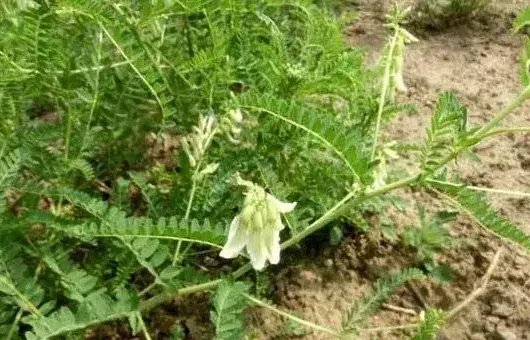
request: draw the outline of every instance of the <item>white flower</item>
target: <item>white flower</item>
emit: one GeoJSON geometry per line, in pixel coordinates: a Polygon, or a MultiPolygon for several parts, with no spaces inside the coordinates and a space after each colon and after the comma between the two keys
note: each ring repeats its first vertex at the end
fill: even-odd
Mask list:
{"type": "Polygon", "coordinates": [[[280,256],[280,232],[284,227],[281,218],[281,213],[287,213],[294,210],[296,203],[281,202],[273,196],[265,192],[265,190],[254,184],[244,181],[245,183],[239,183],[250,187],[246,195],[242,212],[234,217],[230,225],[228,239],[221,252],[220,256],[224,258],[234,258],[242,251],[245,246],[253,267],[257,270],[262,270],[265,266],[267,260],[272,264],[279,264],[280,256]]]}
{"type": "Polygon", "coordinates": [[[242,112],[240,108],[236,108],[236,109],[230,111],[229,114],[231,118],[235,123],[240,124],[241,124],[243,120],[243,116],[242,112]]]}

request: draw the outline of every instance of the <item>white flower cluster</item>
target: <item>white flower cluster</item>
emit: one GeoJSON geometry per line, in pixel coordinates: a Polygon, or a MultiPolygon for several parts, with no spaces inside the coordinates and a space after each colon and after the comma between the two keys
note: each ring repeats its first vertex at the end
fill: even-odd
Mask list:
{"type": "Polygon", "coordinates": [[[200,116],[198,127],[194,125],[192,133],[182,139],[182,147],[188,157],[191,167],[196,167],[198,162],[204,155],[217,131],[215,118],[212,116],[200,116]]]}
{"type": "Polygon", "coordinates": [[[259,186],[253,183],[239,179],[239,184],[249,187],[248,188],[241,213],[235,216],[231,223],[227,242],[221,251],[220,256],[226,258],[234,258],[242,251],[245,246],[253,267],[257,270],[263,270],[267,261],[272,264],[277,264],[280,259],[280,232],[284,227],[281,218],[281,213],[287,213],[294,210],[296,203],[289,203],[280,201],[259,186]]]}
{"type": "Polygon", "coordinates": [[[221,121],[222,129],[226,136],[229,141],[235,144],[239,144],[240,142],[238,138],[242,131],[243,115],[241,109],[237,108],[229,111],[227,116],[224,116],[221,121]]]}

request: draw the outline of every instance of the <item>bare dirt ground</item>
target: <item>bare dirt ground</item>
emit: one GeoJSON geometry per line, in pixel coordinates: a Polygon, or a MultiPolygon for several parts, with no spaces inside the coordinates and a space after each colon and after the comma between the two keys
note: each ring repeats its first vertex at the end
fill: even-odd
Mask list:
{"type": "MultiPolygon", "coordinates": [[[[498,2],[488,15],[444,30],[428,31],[411,27],[411,32],[420,38],[420,42],[409,46],[406,51],[405,80],[410,92],[401,96],[400,101],[416,103],[417,113],[400,117],[388,127],[388,139],[417,141],[424,137],[436,99],[441,92],[451,89],[469,109],[471,124],[484,123],[513,98],[521,88],[518,73],[518,57],[522,49],[522,37],[513,35],[510,30],[514,14],[526,2],[520,1],[498,2]]],[[[390,304],[419,312],[424,308],[423,304],[448,310],[465,300],[476,288],[498,249],[502,246],[504,250],[485,292],[449,321],[440,334],[438,339],[501,340],[530,339],[530,256],[520,249],[496,238],[464,216],[451,226],[452,235],[461,240],[473,240],[464,246],[440,254],[438,262],[450,264],[455,272],[455,279],[448,285],[416,283],[416,294],[406,287],[400,290],[389,300],[390,304]]],[[[379,238],[353,236],[348,238],[336,248],[325,247],[321,250],[315,250],[314,259],[294,260],[271,278],[274,289],[274,303],[308,320],[337,328],[353,301],[369,291],[371,283],[390,269],[407,267],[413,261],[410,253],[379,238]]],[[[464,179],[477,186],[525,191],[530,190],[530,135],[520,133],[497,137],[478,146],[475,151],[481,160],[480,164],[464,159],[455,165],[464,179]]],[[[348,40],[353,44],[365,47],[367,51],[367,63],[374,63],[385,41],[384,15],[389,6],[388,1],[365,1],[359,7],[359,18],[348,32],[348,40]]],[[[249,322],[258,339],[329,339],[328,335],[319,334],[299,329],[264,310],[256,310],[250,313],[249,322]]],[[[411,334],[409,330],[376,330],[370,329],[418,322],[418,316],[384,309],[369,321],[358,339],[399,339],[411,334]]],[[[530,200],[516,197],[489,195],[496,208],[519,227],[530,233],[530,200]]],[[[505,125],[529,126],[530,121],[530,105],[526,104],[506,120],[505,125]]],[[[431,202],[431,197],[423,192],[406,192],[411,201],[431,202]]],[[[409,215],[396,213],[395,222],[402,226],[412,223],[409,215]]],[[[412,158],[402,160],[404,168],[417,162],[412,158]]]]}

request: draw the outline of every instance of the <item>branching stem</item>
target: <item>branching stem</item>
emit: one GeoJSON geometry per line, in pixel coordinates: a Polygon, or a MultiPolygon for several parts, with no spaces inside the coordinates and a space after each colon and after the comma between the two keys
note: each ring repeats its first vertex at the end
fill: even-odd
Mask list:
{"type": "MultiPolygon", "coordinates": [[[[340,216],[357,204],[374,197],[382,195],[388,192],[414,184],[419,178],[419,176],[412,176],[389,184],[380,188],[369,191],[360,196],[356,199],[352,200],[355,194],[351,193],[347,195],[338,203],[325,214],[301,232],[293,236],[288,240],[282,243],[281,248],[284,249],[297,244],[304,238],[325,226],[329,222],[340,216]]],[[[148,310],[177,296],[195,293],[215,288],[221,282],[221,278],[208,282],[183,288],[173,292],[168,292],[157,295],[148,300],[142,302],[140,306],[140,311],[148,310]]],[[[253,268],[248,262],[237,270],[233,272],[232,276],[237,279],[253,268]]]]}
{"type": "Polygon", "coordinates": [[[501,121],[505,118],[517,108],[526,100],[530,98],[530,86],[527,86],[511,103],[504,108],[488,123],[474,133],[473,137],[481,139],[485,137],[490,131],[498,126],[501,121]]]}
{"type": "Polygon", "coordinates": [[[509,127],[507,128],[503,128],[493,129],[484,135],[484,138],[490,137],[502,134],[520,132],[526,133],[530,133],[530,127],[509,127]]]}

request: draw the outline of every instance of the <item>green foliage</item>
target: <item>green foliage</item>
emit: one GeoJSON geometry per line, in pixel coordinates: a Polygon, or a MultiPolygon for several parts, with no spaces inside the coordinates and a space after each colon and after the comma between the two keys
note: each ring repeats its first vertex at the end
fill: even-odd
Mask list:
{"type": "MultiPolygon", "coordinates": [[[[364,69],[363,52],[346,44],[340,24],[327,9],[337,9],[336,2],[268,0],[226,1],[184,0],[178,1],[6,0],[0,6],[0,220],[0,334],[24,334],[27,339],[44,339],[77,333],[106,321],[128,319],[134,334],[144,329],[141,313],[174,295],[212,289],[221,282],[212,298],[212,318],[219,340],[242,337],[245,284],[221,280],[218,268],[205,270],[201,263],[203,251],[216,253],[226,240],[228,226],[241,207],[243,192],[230,181],[238,173],[284,201],[297,202],[296,210],[284,219],[293,240],[329,225],[333,243],[340,243],[345,218],[367,231],[366,217],[398,206],[395,196],[380,197],[392,189],[414,183],[427,186],[428,178],[462,150],[477,142],[467,138],[466,111],[449,92],[440,96],[422,152],[420,175],[394,186],[373,180],[382,163],[373,155],[373,130],[410,105],[386,103],[388,92],[378,111],[378,73],[364,69]],[[211,133],[205,138],[199,122],[206,122],[211,133]],[[190,148],[201,157],[190,158],[190,148]]],[[[376,312],[385,299],[404,283],[424,276],[415,268],[377,282],[372,296],[357,303],[344,328],[353,332],[359,323],[376,312]]],[[[440,216],[405,234],[406,243],[416,248],[422,261],[450,243],[440,216]]],[[[498,233],[529,246],[527,237],[464,191],[450,191],[455,200],[475,214],[478,221],[498,233]]],[[[395,82],[401,74],[404,43],[415,39],[400,26],[406,12],[391,23],[399,35],[390,72],[395,82]]],[[[267,295],[270,286],[261,274],[254,292],[267,295]]],[[[525,13],[516,24],[517,29],[526,24],[525,13]]],[[[384,235],[393,240],[392,227],[387,226],[384,235]]]]}
{"type": "MultiPolygon", "coordinates": [[[[522,83],[525,87],[530,85],[530,39],[529,37],[525,37],[525,43],[523,52],[520,58],[520,69],[521,79],[522,83]]],[[[529,12],[530,14],[530,9],[529,12]]]]}
{"type": "MultiPolygon", "coordinates": [[[[522,82],[525,87],[530,85],[530,38],[525,36],[525,43],[523,53],[520,59],[520,68],[521,78],[522,82]]],[[[514,32],[520,32],[526,29],[528,30],[530,27],[530,6],[518,16],[514,22],[514,32]]]]}
{"type": "MultiPolygon", "coordinates": [[[[55,329],[76,330],[119,315],[123,317],[135,308],[100,314],[100,319],[77,316],[90,299],[115,299],[120,288],[143,299],[206,281],[209,276],[194,267],[193,251],[219,247],[226,241],[227,227],[244,197],[229,180],[237,172],[273,191],[277,197],[298,201],[297,211],[287,220],[293,231],[300,231],[348,192],[348,185],[361,177],[364,183],[371,183],[371,166],[366,158],[362,132],[372,127],[376,103],[370,73],[364,68],[362,51],[346,46],[339,25],[327,10],[306,1],[247,1],[239,3],[201,0],[139,2],[125,1],[62,0],[33,2],[6,1],[0,14],[0,116],[0,195],[2,199],[0,242],[16,245],[18,262],[28,274],[39,268],[37,277],[5,274],[2,298],[9,301],[0,311],[0,329],[10,329],[21,307],[24,321],[32,309],[14,296],[25,296],[37,310],[47,301],[52,301],[44,315],[55,329]],[[214,117],[216,132],[204,155],[204,164],[220,164],[213,173],[194,182],[194,169],[182,148],[182,139],[195,130],[200,118],[207,115],[214,117]],[[227,122],[231,109],[242,107],[243,119],[237,126],[227,122]],[[59,325],[76,316],[71,329],[59,325]],[[182,242],[177,262],[171,256],[182,242]],[[278,116],[266,115],[264,110],[272,110],[278,116]],[[192,201],[189,192],[196,183],[192,201]],[[299,125],[287,124],[285,118],[299,125]]],[[[35,320],[16,323],[14,327],[45,335],[41,324],[35,320]]]]}
{"type": "Polygon", "coordinates": [[[525,28],[525,27],[530,26],[530,7],[528,7],[523,11],[522,11],[516,19],[515,19],[513,27],[515,32],[518,32],[525,28]]]}
{"type": "Polygon", "coordinates": [[[24,321],[33,327],[33,331],[25,334],[26,338],[30,340],[43,339],[49,339],[72,331],[84,329],[92,325],[129,316],[137,310],[138,300],[136,296],[124,289],[120,289],[116,293],[114,298],[102,291],[96,292],[86,297],[82,303],[78,306],[75,312],[64,306],[45,317],[29,317],[24,321]]]}
{"type": "Polygon", "coordinates": [[[482,193],[468,189],[464,187],[460,188],[451,186],[436,185],[437,189],[441,190],[450,200],[450,202],[463,212],[467,214],[480,225],[484,228],[494,233],[500,237],[507,239],[516,243],[525,248],[530,249],[530,235],[525,234],[525,232],[499,215],[487,201],[485,197],[482,193]]]}
{"type": "Polygon", "coordinates": [[[343,329],[348,332],[355,332],[355,328],[361,323],[378,311],[382,304],[398,289],[406,283],[410,281],[423,279],[425,276],[421,271],[415,268],[409,268],[395,275],[384,277],[375,282],[371,294],[359,301],[355,303],[343,322],[343,329]]]}
{"type": "Polygon", "coordinates": [[[412,337],[412,340],[435,340],[438,332],[440,328],[444,326],[445,320],[445,313],[442,311],[434,309],[427,309],[424,315],[424,320],[420,323],[418,331],[416,335],[412,337]]]}
{"type": "Polygon", "coordinates": [[[456,214],[447,214],[443,211],[432,218],[427,218],[423,207],[419,207],[420,226],[415,226],[407,227],[402,236],[402,241],[406,246],[415,247],[418,261],[425,263],[432,263],[434,254],[453,245],[455,243],[449,232],[448,228],[444,224],[455,220],[456,214]]]}
{"type": "Polygon", "coordinates": [[[239,3],[200,0],[139,2],[125,1],[60,0],[56,1],[3,1],[0,16],[0,180],[1,216],[0,242],[18,250],[9,260],[21,267],[20,273],[6,268],[2,275],[0,329],[8,332],[12,325],[40,336],[76,330],[116,317],[124,317],[135,308],[104,311],[121,288],[141,299],[206,281],[209,276],[194,267],[194,251],[220,247],[226,241],[226,228],[244,197],[229,181],[236,172],[272,190],[279,198],[297,200],[299,209],[288,218],[293,230],[301,230],[349,190],[344,184],[355,181],[352,168],[369,183],[370,173],[360,132],[373,125],[374,97],[370,73],[364,68],[362,51],[346,46],[338,24],[326,10],[306,1],[247,1],[239,3]],[[220,164],[214,172],[198,181],[187,219],[186,212],[194,179],[193,168],[182,149],[182,139],[195,129],[201,116],[213,115],[217,131],[204,154],[204,164],[220,164]],[[243,121],[237,126],[226,123],[232,109],[241,105],[273,110],[307,127],[304,131],[259,110],[243,109],[243,121]],[[103,301],[99,318],[80,315],[89,303],[103,301]],[[26,319],[50,300],[45,314],[33,320],[26,319]],[[179,242],[183,242],[178,261],[171,260],[179,242]],[[319,139],[308,135],[309,128],[326,140],[319,139]]]}
{"type": "Polygon", "coordinates": [[[16,174],[20,166],[21,160],[21,155],[19,150],[14,150],[0,158],[0,185],[2,185],[11,177],[16,174]]]}
{"type": "MultiPolygon", "coordinates": [[[[106,237],[117,237],[180,240],[216,246],[222,244],[226,239],[223,225],[212,226],[208,221],[201,224],[195,220],[191,221],[177,219],[177,217],[162,217],[157,220],[140,217],[127,217],[125,213],[116,207],[110,207],[104,202],[89,197],[84,193],[69,191],[63,192],[62,196],[91,214],[96,220],[90,219],[83,223],[49,225],[51,227],[69,234],[79,236],[106,237]]],[[[142,242],[141,246],[136,247],[153,254],[158,247],[158,243],[148,247],[145,241],[136,240],[135,242],[142,242]],[[151,251],[145,249],[153,249],[151,251]]]]}
{"type": "Polygon", "coordinates": [[[218,286],[216,291],[212,298],[212,305],[214,310],[211,313],[210,318],[215,327],[216,334],[215,339],[222,340],[242,339],[244,334],[243,311],[246,306],[246,300],[242,294],[247,292],[248,288],[244,283],[238,282],[232,282],[223,280],[218,286]]]}
{"type": "Polygon", "coordinates": [[[466,130],[467,118],[467,109],[459,104],[454,94],[447,92],[440,96],[436,105],[429,129],[427,131],[427,136],[422,150],[421,157],[422,168],[425,174],[431,173],[435,171],[443,165],[446,158],[451,156],[456,151],[456,147],[462,135],[466,130]]]}
{"type": "Polygon", "coordinates": [[[310,106],[308,107],[294,101],[287,101],[275,98],[274,96],[254,96],[244,95],[237,98],[237,105],[252,110],[269,114],[289,124],[306,132],[317,141],[330,150],[351,172],[352,176],[356,179],[364,179],[365,183],[369,181],[370,175],[369,157],[366,153],[366,145],[363,149],[361,131],[356,131],[337,119],[333,119],[330,114],[317,109],[310,106]]]}

